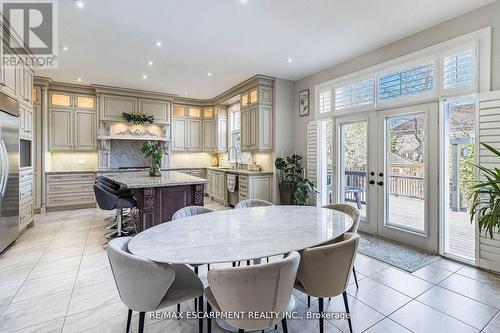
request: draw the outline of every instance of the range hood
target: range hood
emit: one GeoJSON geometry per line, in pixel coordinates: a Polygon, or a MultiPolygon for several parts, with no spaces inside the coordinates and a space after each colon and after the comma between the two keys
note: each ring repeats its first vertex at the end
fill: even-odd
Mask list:
{"type": "Polygon", "coordinates": [[[98,140],[133,140],[148,141],[146,140],[163,141],[171,141],[169,127],[167,127],[151,124],[138,125],[120,122],[106,124],[101,130],[98,136],[98,140]]]}

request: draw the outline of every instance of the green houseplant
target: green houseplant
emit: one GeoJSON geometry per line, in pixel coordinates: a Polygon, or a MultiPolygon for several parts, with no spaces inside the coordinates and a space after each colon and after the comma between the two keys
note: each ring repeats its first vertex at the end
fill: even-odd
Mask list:
{"type": "MultiPolygon", "coordinates": [[[[484,230],[486,234],[493,238],[495,233],[500,231],[500,168],[489,169],[480,165],[474,165],[480,170],[481,170],[486,180],[484,181],[478,181],[472,188],[472,203],[470,211],[470,220],[473,224],[477,215],[480,233],[484,230]]],[[[485,143],[481,142],[481,145],[500,158],[500,152],[489,145],[485,143]]]]}
{"type": "Polygon", "coordinates": [[[128,123],[132,123],[136,125],[140,124],[141,125],[145,123],[150,123],[150,124],[154,122],[154,116],[146,114],[142,112],[132,114],[123,112],[122,116],[128,123]]]}
{"type": "Polygon", "coordinates": [[[302,165],[302,156],[296,154],[283,158],[276,158],[275,165],[279,172],[280,200],[282,204],[291,204],[306,205],[309,198],[312,192],[317,192],[312,182],[304,176],[304,169],[302,165]]]}
{"type": "Polygon", "coordinates": [[[165,149],[160,146],[159,142],[153,141],[147,141],[143,143],[141,150],[145,155],[145,157],[151,157],[151,165],[149,169],[149,176],[161,176],[160,168],[161,160],[164,154],[168,153],[165,149]]]}

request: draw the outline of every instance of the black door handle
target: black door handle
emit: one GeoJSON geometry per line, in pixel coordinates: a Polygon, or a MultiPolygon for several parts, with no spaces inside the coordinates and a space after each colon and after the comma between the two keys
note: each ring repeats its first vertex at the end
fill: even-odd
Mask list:
{"type": "Polygon", "coordinates": [[[382,186],[385,184],[381,181],[380,181],[376,183],[378,184],[376,185],[382,186]]]}
{"type": "Polygon", "coordinates": [[[376,183],[375,182],[374,180],[370,180],[369,183],[370,184],[372,185],[376,183]]]}
{"type": "Polygon", "coordinates": [[[383,177],[384,174],[382,172],[378,174],[380,175],[378,176],[383,177]]]}

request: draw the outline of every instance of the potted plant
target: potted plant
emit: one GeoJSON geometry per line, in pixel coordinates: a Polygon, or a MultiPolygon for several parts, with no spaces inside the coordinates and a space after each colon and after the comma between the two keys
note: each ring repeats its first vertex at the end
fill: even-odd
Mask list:
{"type": "Polygon", "coordinates": [[[302,156],[295,154],[284,158],[276,158],[275,165],[279,172],[279,178],[280,200],[281,204],[289,205],[291,204],[306,205],[312,192],[317,192],[312,182],[304,176],[304,169],[302,165],[302,156]]]}
{"type": "MultiPolygon", "coordinates": [[[[472,188],[472,203],[470,211],[470,220],[473,224],[477,215],[480,233],[484,230],[489,237],[493,239],[495,233],[500,231],[500,168],[489,169],[480,165],[473,164],[482,171],[486,181],[478,181],[472,188]]],[[[500,157],[500,152],[489,145],[482,142],[480,144],[497,156],[500,157]]]]}
{"type": "Polygon", "coordinates": [[[149,169],[149,176],[161,176],[160,166],[163,155],[167,153],[165,149],[161,147],[159,143],[155,141],[147,141],[143,143],[141,150],[145,155],[145,157],[151,157],[151,165],[149,169]]]}

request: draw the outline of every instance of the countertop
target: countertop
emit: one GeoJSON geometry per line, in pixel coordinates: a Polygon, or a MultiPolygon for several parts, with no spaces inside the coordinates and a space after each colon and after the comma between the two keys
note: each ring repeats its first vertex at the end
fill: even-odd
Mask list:
{"type": "Polygon", "coordinates": [[[146,170],[141,172],[124,172],[117,175],[111,175],[108,177],[130,189],[139,188],[160,187],[179,186],[186,185],[205,184],[209,182],[205,179],[174,171],[163,171],[160,177],[151,177],[146,170]]]}
{"type": "MultiPolygon", "coordinates": [[[[242,175],[271,175],[274,173],[271,171],[252,171],[241,169],[237,169],[214,167],[180,167],[170,166],[172,167],[161,168],[162,171],[189,170],[209,170],[242,175]]],[[[135,169],[112,169],[90,170],[68,170],[46,171],[46,174],[77,174],[98,173],[102,174],[111,173],[129,173],[144,172],[148,170],[148,168],[139,168],[135,169]]]]}

